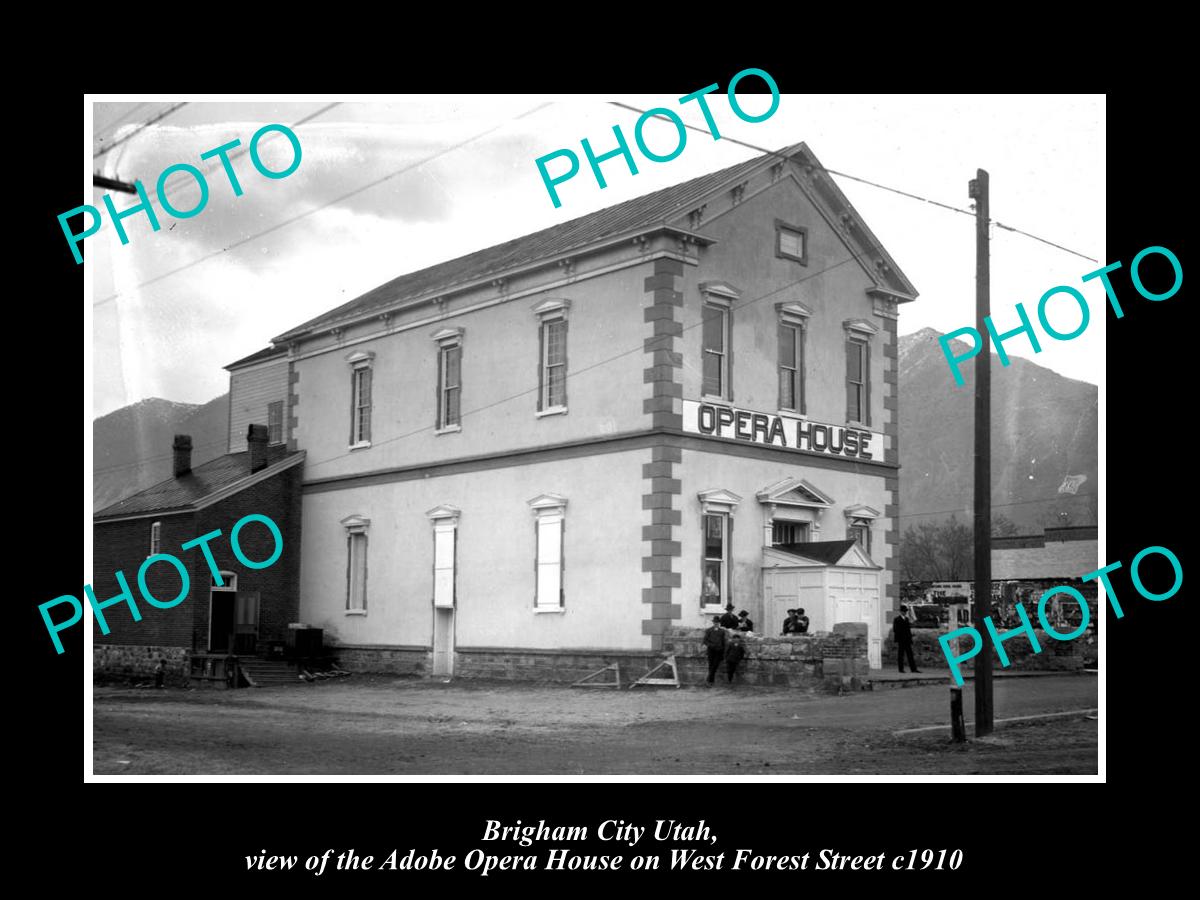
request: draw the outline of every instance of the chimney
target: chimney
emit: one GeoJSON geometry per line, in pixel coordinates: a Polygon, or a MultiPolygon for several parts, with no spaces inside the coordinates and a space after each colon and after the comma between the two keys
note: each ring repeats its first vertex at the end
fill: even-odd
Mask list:
{"type": "Polygon", "coordinates": [[[267,451],[269,436],[269,428],[265,425],[251,424],[248,429],[247,438],[250,460],[250,472],[254,473],[268,466],[267,451]]]}
{"type": "Polygon", "coordinates": [[[190,435],[175,435],[173,443],[174,465],[174,477],[178,478],[191,472],[191,462],[192,440],[190,435]]]}

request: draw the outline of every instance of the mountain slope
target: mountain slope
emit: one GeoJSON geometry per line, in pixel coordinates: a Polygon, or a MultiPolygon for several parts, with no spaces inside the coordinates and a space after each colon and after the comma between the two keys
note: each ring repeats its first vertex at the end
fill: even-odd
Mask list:
{"type": "MultiPolygon", "coordinates": [[[[1067,513],[1069,525],[1097,523],[1098,393],[1095,385],[1067,378],[1029,361],[1013,357],[1007,368],[992,358],[992,500],[995,514],[1003,514],[1016,523],[1022,533],[1038,532],[1045,526],[1063,524],[1058,513],[1067,513]],[[1057,492],[1067,475],[1086,476],[1075,495],[1057,492]]],[[[961,521],[967,516],[973,497],[973,374],[971,364],[964,365],[965,386],[955,387],[950,369],[938,343],[939,331],[926,329],[899,338],[901,529],[917,522],[946,518],[956,509],[961,521]]],[[[957,354],[967,346],[955,340],[957,354]]]]}
{"type": "Polygon", "coordinates": [[[227,449],[228,399],[227,393],[201,405],[174,402],[158,398],[146,399],[96,419],[93,424],[93,509],[98,510],[172,476],[173,464],[172,442],[174,434],[190,434],[193,440],[192,465],[198,465],[223,454],[227,449]]]}

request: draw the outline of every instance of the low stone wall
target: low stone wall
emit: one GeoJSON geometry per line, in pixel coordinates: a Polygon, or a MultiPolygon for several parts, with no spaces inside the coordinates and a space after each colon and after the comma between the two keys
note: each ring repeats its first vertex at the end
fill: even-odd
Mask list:
{"type": "MultiPolygon", "coordinates": [[[[1087,643],[1089,634],[1070,641],[1055,640],[1040,629],[1033,629],[1041,648],[1041,653],[1034,653],[1029,637],[1023,634],[1005,641],[1003,645],[1011,663],[1006,669],[1034,671],[1081,671],[1084,667],[1086,657],[1095,658],[1095,649],[1087,643]]],[[[918,668],[949,671],[949,665],[938,640],[942,633],[933,629],[913,629],[913,652],[918,668]]],[[[890,629],[882,648],[883,667],[893,669],[898,668],[896,648],[890,629]]],[[[951,652],[956,655],[968,651],[973,643],[969,636],[960,636],[951,641],[951,652]]],[[[994,672],[1002,669],[989,635],[984,635],[982,652],[992,653],[994,672]]],[[[974,658],[959,664],[964,671],[972,670],[974,662],[974,658]]]]}
{"type": "Polygon", "coordinates": [[[146,681],[153,683],[154,671],[159,659],[166,659],[165,684],[185,686],[189,681],[189,664],[190,652],[187,648],[139,645],[108,645],[96,643],[93,648],[93,675],[96,682],[113,681],[141,682],[146,681]]]}
{"type": "Polygon", "coordinates": [[[341,667],[352,672],[412,675],[426,675],[431,672],[432,649],[415,646],[381,647],[346,645],[325,647],[326,651],[333,655],[341,667]]]}
{"type": "MultiPolygon", "coordinates": [[[[774,637],[745,635],[746,655],[739,667],[735,681],[759,685],[784,685],[798,688],[830,691],[857,690],[862,688],[869,673],[867,650],[868,632],[866,623],[839,623],[829,632],[774,637]]],[[[663,654],[675,654],[680,670],[681,681],[686,685],[697,685],[706,682],[708,669],[706,649],[703,644],[704,629],[671,627],[664,634],[663,654]]],[[[726,677],[723,664],[719,678],[724,681],[726,677]]]]}
{"type": "MultiPolygon", "coordinates": [[[[456,653],[455,677],[508,679],[552,683],[572,683],[613,663],[618,664],[623,687],[645,674],[661,660],[662,655],[652,651],[613,651],[578,649],[556,650],[536,650],[513,648],[459,648],[456,653]]],[[[597,681],[609,680],[598,676],[597,681]]]]}

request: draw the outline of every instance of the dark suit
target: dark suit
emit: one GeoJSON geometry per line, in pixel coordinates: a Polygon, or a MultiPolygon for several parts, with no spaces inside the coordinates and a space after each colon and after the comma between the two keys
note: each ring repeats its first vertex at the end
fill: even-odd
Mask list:
{"type": "Polygon", "coordinates": [[[725,652],[725,657],[727,675],[729,683],[733,682],[738,666],[745,654],[745,644],[740,640],[732,640],[729,644],[725,652]]]}
{"type": "Polygon", "coordinates": [[[897,657],[899,672],[904,673],[904,662],[906,654],[911,671],[918,672],[913,655],[912,644],[912,635],[911,624],[904,615],[896,616],[893,622],[894,637],[897,648],[897,657]]]}
{"type": "Polygon", "coordinates": [[[704,644],[707,650],[708,664],[708,672],[707,683],[711,685],[714,681],[715,676],[725,656],[727,635],[724,629],[719,625],[712,625],[706,631],[704,637],[704,644]]]}

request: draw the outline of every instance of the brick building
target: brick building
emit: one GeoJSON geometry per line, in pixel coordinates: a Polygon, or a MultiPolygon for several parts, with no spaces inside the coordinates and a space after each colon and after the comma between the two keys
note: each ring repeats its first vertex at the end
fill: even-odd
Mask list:
{"type": "MultiPolygon", "coordinates": [[[[191,468],[191,438],[183,435],[174,438],[174,477],[97,512],[93,520],[94,570],[93,589],[98,602],[122,593],[115,572],[123,571],[142,618],[135,622],[126,604],[117,604],[104,611],[110,632],[104,635],[97,621],[94,625],[94,665],[97,672],[147,675],[162,656],[176,675],[185,673],[189,653],[253,653],[269,641],[284,641],[288,623],[297,621],[301,541],[300,476],[304,453],[289,451],[283,442],[270,443],[268,427],[254,424],[246,429],[246,448],[191,468]],[[146,558],[159,552],[177,557],[187,569],[191,587],[184,601],[168,609],[157,608],[142,599],[137,580],[138,569],[146,558]],[[243,516],[265,515],[277,525],[283,538],[283,553],[273,565],[257,571],[238,562],[230,545],[230,530],[243,516]],[[208,543],[223,583],[218,585],[200,547],[182,551],[181,545],[218,529],[222,534],[208,543]]],[[[271,558],[276,542],[265,524],[250,522],[239,532],[238,541],[244,556],[259,563],[271,558]]],[[[145,584],[155,598],[165,603],[180,594],[181,577],[169,563],[160,562],[146,569],[145,584]]]]}
{"type": "Polygon", "coordinates": [[[897,314],[917,293],[805,145],[801,144],[404,276],[273,338],[273,347],[231,365],[231,421],[269,402],[286,446],[305,453],[299,618],[322,629],[346,666],[442,674],[537,668],[560,656],[581,665],[659,653],[671,626],[698,626],[730,602],[775,634],[788,606],[805,605],[815,631],[830,632],[837,621],[867,623],[871,659],[878,664],[883,624],[897,597],[897,314]]]}

